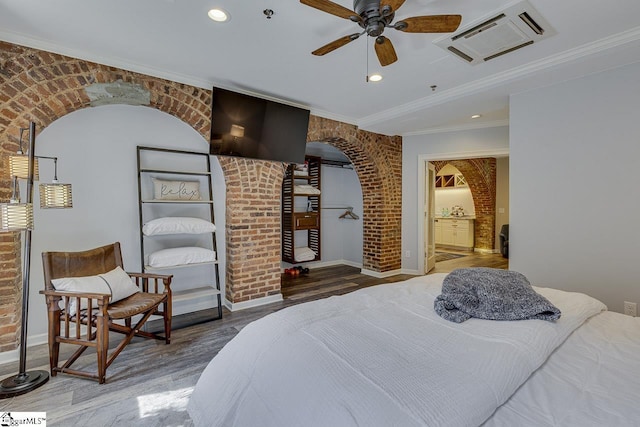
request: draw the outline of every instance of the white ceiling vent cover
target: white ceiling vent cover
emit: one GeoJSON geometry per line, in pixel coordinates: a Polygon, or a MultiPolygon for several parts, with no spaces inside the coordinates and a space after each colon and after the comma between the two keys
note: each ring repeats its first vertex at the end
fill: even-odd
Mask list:
{"type": "Polygon", "coordinates": [[[495,13],[484,19],[477,21],[458,30],[455,34],[446,36],[434,41],[435,44],[448,51],[464,61],[473,65],[484,62],[529,45],[555,34],[555,32],[549,24],[531,5],[528,1],[524,0],[511,5],[502,11],[495,13]]]}

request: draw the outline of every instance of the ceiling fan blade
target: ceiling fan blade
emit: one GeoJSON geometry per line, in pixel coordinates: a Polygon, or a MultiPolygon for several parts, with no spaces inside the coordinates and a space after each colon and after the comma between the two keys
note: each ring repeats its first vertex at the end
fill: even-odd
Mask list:
{"type": "Polygon", "coordinates": [[[385,6],[389,6],[393,12],[395,12],[404,4],[405,0],[382,0],[380,6],[380,10],[382,10],[385,6]]]}
{"type": "Polygon", "coordinates": [[[361,34],[355,33],[350,35],[344,36],[321,47],[312,52],[312,54],[318,56],[322,56],[335,50],[341,47],[358,38],[361,34]]]}
{"type": "Polygon", "coordinates": [[[353,17],[359,18],[355,12],[329,0],[300,0],[301,3],[333,15],[346,19],[350,19],[353,17]]]}
{"type": "Polygon", "coordinates": [[[433,15],[431,16],[420,16],[407,18],[397,22],[394,26],[397,29],[404,32],[415,33],[446,33],[455,31],[460,24],[462,18],[461,15],[433,15]]]}
{"type": "Polygon", "coordinates": [[[397,56],[394,48],[390,40],[383,36],[379,36],[375,42],[375,50],[380,63],[383,67],[391,64],[397,61],[397,56]]]}

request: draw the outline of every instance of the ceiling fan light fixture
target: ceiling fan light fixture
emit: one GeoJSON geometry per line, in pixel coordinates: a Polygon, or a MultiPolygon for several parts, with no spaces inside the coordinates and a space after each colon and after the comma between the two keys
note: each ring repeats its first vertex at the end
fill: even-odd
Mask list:
{"type": "Polygon", "coordinates": [[[471,119],[476,119],[482,117],[482,115],[480,114],[475,114],[471,116],[471,119]]]}
{"type": "Polygon", "coordinates": [[[227,22],[231,19],[229,13],[222,9],[218,8],[214,8],[210,10],[209,9],[208,14],[209,18],[216,22],[227,22]]]}
{"type": "Polygon", "coordinates": [[[376,73],[371,75],[370,75],[368,79],[369,82],[378,82],[382,80],[383,78],[381,74],[376,73]]]}

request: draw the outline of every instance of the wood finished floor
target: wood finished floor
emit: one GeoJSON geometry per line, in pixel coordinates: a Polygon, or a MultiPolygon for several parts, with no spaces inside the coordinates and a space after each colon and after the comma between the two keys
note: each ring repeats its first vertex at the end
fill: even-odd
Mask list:
{"type": "MultiPolygon", "coordinates": [[[[379,279],[359,274],[359,269],[347,265],[312,269],[308,275],[295,278],[283,277],[282,292],[285,299],[281,302],[234,312],[224,311],[223,319],[172,330],[172,341],[170,345],[150,340],[136,339],[119,355],[107,371],[107,384],[100,385],[93,381],[62,375],[52,378],[42,387],[24,395],[0,401],[0,412],[15,411],[31,411],[46,412],[49,426],[188,426],[193,425],[186,410],[186,404],[201,373],[214,355],[248,323],[288,306],[330,296],[343,294],[364,287],[404,280],[414,276],[400,275],[379,279]]],[[[467,253],[464,257],[437,263],[434,272],[448,272],[458,267],[483,266],[508,269],[507,260],[496,254],[467,253]]],[[[48,371],[48,351],[45,344],[28,348],[27,370],[38,369],[48,371]]],[[[0,379],[18,372],[18,362],[0,365],[0,379]]],[[[206,312],[174,319],[174,325],[199,320],[198,316],[213,317],[212,313],[206,312]]],[[[95,353],[86,354],[74,366],[95,368],[95,353]]],[[[71,353],[69,348],[64,350],[61,359],[71,353]]],[[[110,342],[115,345],[118,335],[114,335],[110,342]]]]}

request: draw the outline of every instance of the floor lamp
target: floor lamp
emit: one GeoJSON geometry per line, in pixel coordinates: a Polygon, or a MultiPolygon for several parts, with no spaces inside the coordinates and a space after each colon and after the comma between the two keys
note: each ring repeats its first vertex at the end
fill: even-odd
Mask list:
{"type": "MultiPolygon", "coordinates": [[[[24,231],[24,246],[22,279],[22,301],[21,334],[19,345],[19,373],[0,381],[0,398],[8,398],[27,393],[45,384],[49,379],[49,372],[41,370],[26,371],[26,362],[28,319],[29,287],[31,248],[31,235],[34,223],[33,218],[33,189],[34,173],[36,169],[36,157],[34,153],[35,139],[35,123],[31,122],[29,128],[29,141],[28,156],[13,156],[10,160],[10,167],[13,183],[13,195],[10,203],[0,203],[0,231],[7,232],[24,231]],[[20,203],[17,191],[17,178],[26,178],[27,182],[26,195],[26,203],[20,203]]],[[[72,206],[70,184],[57,184],[57,158],[53,158],[56,164],[56,177],[53,184],[40,184],[41,200],[41,208],[64,208],[72,206]],[[48,194],[49,202],[43,196],[48,194]]],[[[20,154],[22,154],[22,132],[27,129],[21,129],[20,144],[20,154]]]]}

